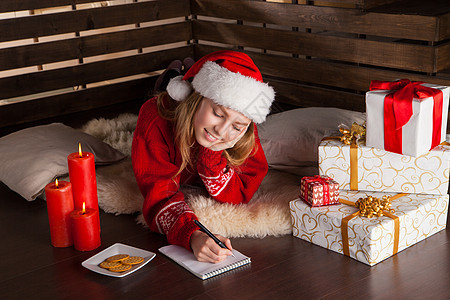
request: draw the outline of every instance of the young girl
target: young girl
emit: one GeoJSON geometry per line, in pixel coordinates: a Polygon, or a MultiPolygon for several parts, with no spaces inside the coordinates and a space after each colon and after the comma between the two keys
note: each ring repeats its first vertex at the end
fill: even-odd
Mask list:
{"type": "Polygon", "coordinates": [[[193,222],[197,218],[185,201],[183,193],[179,189],[181,184],[202,184],[212,198],[219,202],[236,204],[249,202],[269,169],[259,140],[255,123],[263,123],[274,99],[274,90],[262,81],[262,76],[250,57],[243,53],[225,50],[211,53],[198,61],[183,75],[171,79],[167,87],[167,92],[149,100],[141,107],[132,146],[132,158],[134,172],[140,189],[144,197],[143,214],[151,230],[166,235],[169,243],[180,245],[192,251],[199,261],[218,262],[231,255],[231,244],[229,239],[217,236],[229,249],[222,249],[193,222]]]}

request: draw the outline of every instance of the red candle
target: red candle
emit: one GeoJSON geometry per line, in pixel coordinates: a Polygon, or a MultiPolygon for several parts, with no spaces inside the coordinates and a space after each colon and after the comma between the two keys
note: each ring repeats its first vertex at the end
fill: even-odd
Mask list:
{"type": "Polygon", "coordinates": [[[81,144],[79,144],[79,151],[71,154],[68,157],[68,165],[70,181],[72,184],[74,204],[75,209],[81,209],[84,202],[86,207],[97,211],[97,215],[99,219],[98,209],[99,211],[98,204],[97,187],[95,169],[95,162],[94,155],[89,152],[81,152],[81,144]]]}
{"type": "Polygon", "coordinates": [[[80,251],[89,251],[98,248],[101,244],[100,233],[98,221],[98,213],[95,209],[87,208],[83,208],[81,209],[75,209],[70,215],[71,220],[72,224],[73,234],[73,240],[75,248],[80,251]]]}
{"type": "Polygon", "coordinates": [[[70,213],[74,210],[74,205],[72,193],[72,186],[70,182],[57,180],[54,182],[50,183],[45,186],[45,190],[51,238],[51,244],[55,247],[67,247],[73,245],[72,231],[71,224],[70,213]]]}

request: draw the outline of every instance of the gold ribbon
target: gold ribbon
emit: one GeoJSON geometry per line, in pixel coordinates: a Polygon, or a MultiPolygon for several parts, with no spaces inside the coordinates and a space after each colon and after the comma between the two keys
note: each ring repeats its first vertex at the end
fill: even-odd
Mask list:
{"type": "Polygon", "coordinates": [[[354,191],[358,190],[358,145],[355,139],[350,146],[350,190],[354,190],[354,191]]]}
{"type": "Polygon", "coordinates": [[[342,134],[342,136],[338,136],[326,137],[322,140],[339,140],[346,145],[350,145],[350,190],[358,191],[358,141],[363,142],[365,141],[366,131],[365,122],[361,126],[355,122],[351,125],[351,129],[341,128],[339,130],[342,134]]]}
{"type": "MultiPolygon", "coordinates": [[[[343,246],[343,252],[345,256],[350,256],[349,249],[348,225],[348,222],[355,217],[361,214],[361,210],[360,210],[352,214],[343,218],[341,224],[341,231],[343,246]]],[[[387,207],[390,211],[382,210],[382,214],[394,220],[394,238],[393,255],[398,252],[399,240],[399,236],[400,226],[398,217],[390,213],[391,209],[390,210],[388,205],[387,207]]],[[[340,203],[352,206],[356,206],[356,203],[343,199],[339,199],[340,203]]],[[[400,193],[396,195],[391,197],[389,201],[397,199],[408,194],[405,193],[400,193]]]]}
{"type": "MultiPolygon", "coordinates": [[[[350,145],[350,190],[357,191],[358,189],[358,145],[355,139],[353,139],[350,145]]],[[[332,136],[330,137],[325,137],[321,140],[339,140],[342,138],[338,136],[332,136]]]]}

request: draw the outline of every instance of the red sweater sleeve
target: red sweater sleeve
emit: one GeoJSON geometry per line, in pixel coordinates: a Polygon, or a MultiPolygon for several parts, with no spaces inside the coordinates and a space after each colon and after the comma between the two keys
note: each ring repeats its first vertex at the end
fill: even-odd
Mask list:
{"type": "Polygon", "coordinates": [[[132,156],[133,168],[138,185],[145,199],[143,206],[143,214],[146,221],[152,231],[161,233],[166,235],[169,243],[180,245],[190,250],[189,240],[192,232],[198,229],[193,220],[198,219],[185,201],[183,193],[179,191],[179,177],[171,178],[177,173],[178,169],[170,152],[171,148],[170,143],[173,139],[171,131],[164,127],[165,121],[163,123],[160,118],[153,115],[157,112],[155,103],[148,103],[153,100],[149,100],[142,108],[138,118],[137,126],[134,134],[132,146],[132,156]]]}
{"type": "Polygon", "coordinates": [[[260,185],[268,170],[268,164],[258,137],[256,126],[255,125],[256,144],[256,151],[240,166],[236,168],[228,165],[226,159],[223,155],[222,151],[214,151],[204,147],[200,146],[198,157],[197,170],[209,194],[217,201],[237,204],[240,203],[248,203],[260,185]]]}

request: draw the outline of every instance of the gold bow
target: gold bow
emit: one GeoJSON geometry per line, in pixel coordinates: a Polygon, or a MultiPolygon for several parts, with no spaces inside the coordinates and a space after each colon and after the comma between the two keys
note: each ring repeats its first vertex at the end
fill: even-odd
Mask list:
{"type": "Polygon", "coordinates": [[[372,218],[373,216],[380,217],[386,214],[384,212],[393,213],[396,211],[390,208],[391,206],[391,197],[386,195],[381,199],[371,196],[364,198],[360,198],[355,202],[355,206],[360,210],[360,215],[364,216],[368,218],[372,218]]]}
{"type": "Polygon", "coordinates": [[[357,141],[364,142],[365,140],[366,133],[366,129],[365,122],[361,125],[360,125],[355,122],[351,125],[351,129],[344,128],[340,128],[339,131],[344,135],[340,137],[340,141],[345,144],[348,145],[352,144],[352,142],[356,143],[357,141]]]}
{"type": "Polygon", "coordinates": [[[348,226],[348,222],[352,219],[358,215],[363,215],[367,213],[367,217],[369,218],[375,215],[374,213],[376,210],[376,216],[380,216],[384,215],[394,220],[394,235],[393,254],[396,254],[398,252],[399,240],[399,235],[400,229],[399,218],[391,213],[396,212],[390,208],[391,204],[391,201],[404,196],[408,194],[400,193],[391,197],[389,196],[383,196],[382,200],[373,196],[369,196],[365,198],[361,198],[356,202],[354,203],[350,201],[342,199],[338,199],[341,203],[359,208],[359,211],[356,212],[343,218],[341,224],[341,231],[343,247],[343,252],[345,256],[350,256],[349,247],[348,226]],[[366,210],[364,214],[360,207],[362,207],[366,210]],[[369,217],[369,212],[371,212],[371,216],[369,217]]]}

